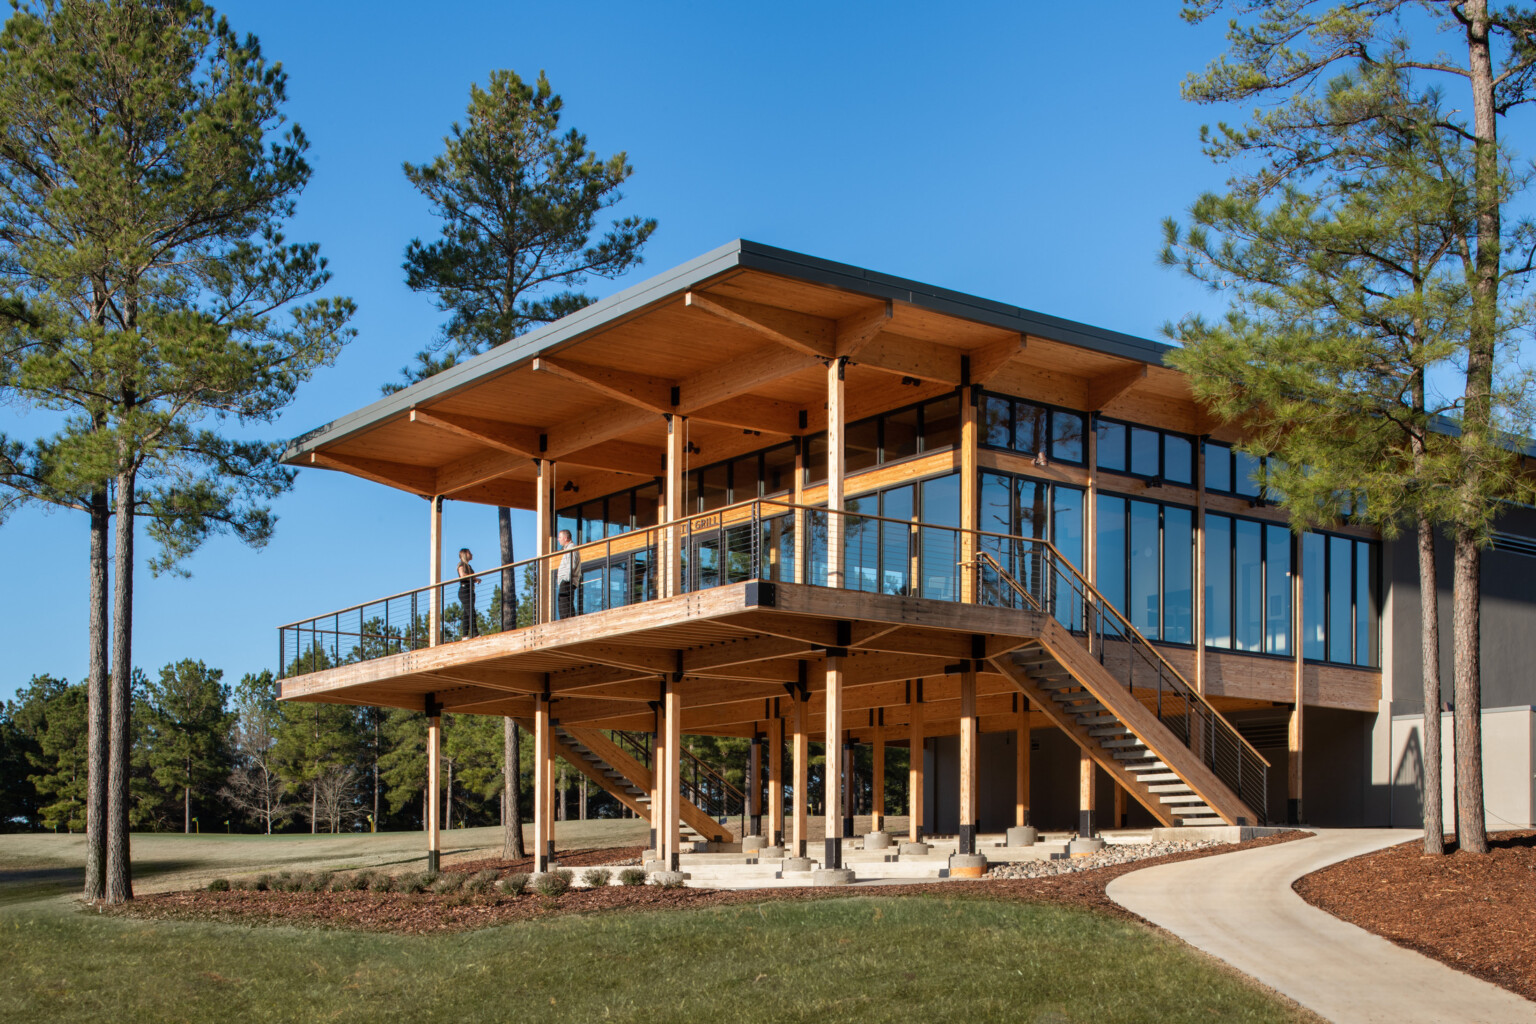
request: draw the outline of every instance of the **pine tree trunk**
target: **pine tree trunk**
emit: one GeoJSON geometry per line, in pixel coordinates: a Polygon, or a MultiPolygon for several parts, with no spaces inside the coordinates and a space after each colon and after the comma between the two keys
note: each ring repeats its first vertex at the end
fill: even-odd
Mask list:
{"type": "Polygon", "coordinates": [[[1497,337],[1501,231],[1501,190],[1487,0],[1468,0],[1463,10],[1469,48],[1468,71],[1472,95],[1475,144],[1475,201],[1478,225],[1471,323],[1466,354],[1465,385],[1460,440],[1464,454],[1459,513],[1454,542],[1454,591],[1453,604],[1455,723],[1458,848],[1465,852],[1486,853],[1488,849],[1484,814],[1480,722],[1480,558],[1474,530],[1488,496],[1483,493],[1487,483],[1482,466],[1482,449],[1488,442],[1492,424],[1493,369],[1497,337]]]}
{"type": "Polygon", "coordinates": [[[85,900],[93,902],[103,899],[105,891],[109,763],[109,721],[108,553],[111,510],[107,490],[103,487],[92,491],[89,498],[89,663],[87,689],[87,772],[85,900]]]}
{"type": "Polygon", "coordinates": [[[1480,606],[1480,554],[1472,531],[1463,527],[1457,530],[1455,541],[1453,613],[1455,706],[1454,715],[1458,850],[1474,853],[1488,853],[1482,774],[1479,626],[1480,606]]]}
{"type": "Polygon", "coordinates": [[[184,834],[191,834],[190,798],[190,785],[184,787],[184,834]]]}
{"type": "Polygon", "coordinates": [[[1444,855],[1444,841],[1442,783],[1443,768],[1441,711],[1440,650],[1438,607],[1438,580],[1435,559],[1433,526],[1427,517],[1420,516],[1417,531],[1421,603],[1421,638],[1423,713],[1423,754],[1424,772],[1423,795],[1424,849],[1425,855],[1444,855]]]}
{"type": "Polygon", "coordinates": [[[520,789],[520,739],[517,725],[513,718],[504,716],[503,815],[504,838],[503,859],[520,859],[525,856],[522,832],[520,789]]]}
{"type": "Polygon", "coordinates": [[[114,564],[114,602],[112,612],[113,649],[110,685],[109,764],[105,903],[118,904],[132,899],[129,824],[132,727],[131,721],[132,673],[132,592],[134,548],[134,500],[136,493],[136,470],[130,469],[116,475],[116,510],[114,564]]]}

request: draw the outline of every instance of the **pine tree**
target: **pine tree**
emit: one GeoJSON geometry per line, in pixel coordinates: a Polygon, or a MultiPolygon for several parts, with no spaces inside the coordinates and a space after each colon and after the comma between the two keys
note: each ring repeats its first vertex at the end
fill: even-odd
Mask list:
{"type": "Polygon", "coordinates": [[[26,779],[35,790],[38,818],[43,827],[71,832],[85,831],[87,811],[87,715],[85,686],[45,675],[33,677],[25,688],[18,692],[14,719],[20,733],[31,738],[25,756],[33,773],[26,779]]]}
{"type": "Polygon", "coordinates": [[[1453,631],[1458,839],[1461,850],[1487,852],[1482,784],[1480,667],[1480,552],[1503,501],[1512,496],[1514,477],[1504,445],[1522,401],[1504,390],[1519,377],[1511,331],[1527,317],[1518,298],[1531,268],[1533,229],[1509,214],[1520,185],[1498,135],[1499,120],[1535,97],[1526,86],[1536,67],[1536,12],[1518,3],[1493,11],[1485,0],[1428,5],[1412,0],[1364,0],[1348,3],[1302,0],[1260,5],[1243,0],[1190,0],[1183,9],[1186,20],[1197,23],[1223,10],[1231,10],[1228,53],[1185,82],[1185,97],[1198,103],[1265,103],[1241,128],[1224,125],[1203,135],[1208,154],[1218,161],[1253,164],[1231,181],[1234,196],[1261,201],[1287,189],[1305,191],[1332,158],[1340,127],[1328,97],[1352,76],[1368,86],[1399,82],[1408,102],[1396,108],[1401,116],[1423,118],[1405,126],[1377,116],[1370,101],[1361,104],[1358,121],[1344,126],[1365,133],[1381,126],[1390,134],[1410,126],[1421,145],[1433,144],[1460,190],[1449,235],[1461,239],[1455,254],[1467,298],[1455,356],[1462,389],[1455,399],[1455,466],[1442,511],[1453,546],[1453,631]],[[1451,37],[1464,49],[1461,61],[1439,48],[1451,37]],[[1442,83],[1465,97],[1442,103],[1442,83]]]}
{"type": "Polygon", "coordinates": [[[338,832],[358,816],[357,789],[365,753],[365,740],[356,707],[318,703],[285,703],[278,705],[280,724],[271,757],[288,793],[307,800],[311,833],[319,833],[323,821],[328,832],[338,832]]]}
{"type": "MultiPolygon", "coordinates": [[[[587,138],[576,130],[559,131],[563,103],[541,71],[537,84],[527,84],[512,70],[494,70],[485,89],[472,85],[466,125],[454,124],[444,142],[444,152],[427,164],[404,164],[404,173],[443,221],[439,238],[428,243],[415,238],[407,247],[404,266],[409,288],[431,293],[448,318],[437,344],[418,353],[415,365],[403,369],[404,384],[385,385],[386,393],[426,378],[589,304],[593,298],[576,290],[588,277],[615,278],[642,262],[640,250],[657,225],[655,220],[630,217],[615,220],[600,239],[592,240],[600,213],[622,200],[621,187],[633,172],[623,152],[605,159],[587,147],[587,138]]],[[[522,856],[521,817],[516,786],[505,791],[507,856],[522,856]]],[[[515,561],[508,507],[497,508],[502,566],[515,561]]],[[[508,609],[517,607],[514,572],[503,572],[503,629],[508,609]]],[[[506,763],[515,761],[516,725],[505,721],[506,763]]]]}
{"type": "Polygon", "coordinates": [[[150,682],[145,693],[147,762],[155,782],[167,792],[181,794],[183,833],[191,833],[194,794],[215,794],[218,784],[228,778],[232,765],[228,736],[235,717],[226,709],[231,691],[221,682],[222,670],[208,668],[203,662],[186,659],[163,667],[157,681],[150,682]]]}
{"type": "MultiPolygon", "coordinates": [[[[273,525],[265,501],[291,484],[292,472],[275,465],[276,445],[228,439],[210,424],[227,417],[271,421],[315,368],[331,361],[347,336],[348,300],[308,300],[330,277],[315,245],[287,243],[281,229],[309,175],[303,134],[282,116],[286,76],[263,58],[255,37],[239,37],[210,9],[193,0],[39,1],[12,15],[0,37],[0,287],[23,300],[31,321],[11,321],[0,357],[0,386],[25,402],[67,413],[61,433],[30,446],[23,487],[42,499],[111,493],[114,532],[111,678],[108,710],[106,901],[132,898],[129,854],[132,608],[135,520],[149,501],[148,535],[162,547],[151,568],[169,570],[213,531],[228,530],[250,543],[263,544],[273,525]]],[[[105,521],[92,504],[93,555],[105,559],[105,521]]],[[[92,585],[105,588],[104,564],[93,563],[92,585]]],[[[92,629],[106,602],[92,593],[92,629]]]]}

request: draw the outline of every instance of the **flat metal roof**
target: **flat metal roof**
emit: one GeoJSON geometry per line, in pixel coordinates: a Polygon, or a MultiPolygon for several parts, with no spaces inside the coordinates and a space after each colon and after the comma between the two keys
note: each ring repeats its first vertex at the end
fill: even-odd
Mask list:
{"type": "Polygon", "coordinates": [[[474,384],[478,380],[507,370],[542,353],[550,353],[607,324],[629,316],[731,270],[749,269],[891,301],[1159,366],[1172,346],[940,287],[741,239],[735,240],[444,371],[292,439],[282,456],[286,462],[399,415],[418,405],[474,384]]]}

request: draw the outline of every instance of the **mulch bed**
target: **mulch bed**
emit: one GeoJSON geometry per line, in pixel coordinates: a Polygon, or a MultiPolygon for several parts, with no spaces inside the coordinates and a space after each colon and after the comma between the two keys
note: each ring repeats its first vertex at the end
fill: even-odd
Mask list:
{"type": "Polygon", "coordinates": [[[1536,997],[1536,855],[1536,831],[1505,832],[1490,838],[1491,852],[1485,856],[1458,852],[1442,857],[1425,857],[1421,839],[1337,864],[1297,880],[1294,888],[1305,900],[1323,910],[1392,941],[1532,999],[1536,997]]]}
{"type": "MultiPolygon", "coordinates": [[[[644,846],[626,847],[590,848],[560,851],[557,858],[560,867],[581,868],[594,866],[639,865],[644,846]]],[[[442,863],[443,870],[473,874],[483,870],[495,870],[501,878],[509,873],[518,872],[530,873],[534,871],[534,862],[532,856],[513,860],[496,858],[456,860],[442,863]]]]}
{"type": "MultiPolygon", "coordinates": [[[[451,894],[442,895],[363,892],[322,893],[185,891],[144,896],[112,912],[143,918],[310,925],[410,934],[440,933],[568,914],[631,910],[694,909],[855,896],[975,898],[1011,900],[1079,907],[1126,919],[1137,919],[1108,898],[1104,889],[1114,879],[1132,870],[1230,852],[1235,847],[1223,846],[1188,851],[1103,868],[1036,879],[955,881],[899,885],[741,890],[612,886],[573,890],[559,897],[451,894]]],[[[1301,839],[1306,833],[1288,832],[1243,843],[1242,849],[1301,839]]],[[[570,865],[569,854],[560,854],[560,863],[570,865]]]]}

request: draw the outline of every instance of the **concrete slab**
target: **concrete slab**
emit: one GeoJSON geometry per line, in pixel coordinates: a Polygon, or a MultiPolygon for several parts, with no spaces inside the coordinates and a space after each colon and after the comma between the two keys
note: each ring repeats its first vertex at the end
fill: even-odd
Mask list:
{"type": "Polygon", "coordinates": [[[1120,905],[1264,983],[1329,1020],[1343,1024],[1438,1024],[1449,1021],[1488,1024],[1536,1023],[1536,1004],[1360,929],[1307,904],[1290,888],[1296,879],[1328,865],[1419,837],[1415,830],[1322,830],[1303,840],[1133,871],[1111,882],[1107,894],[1120,905]]]}

